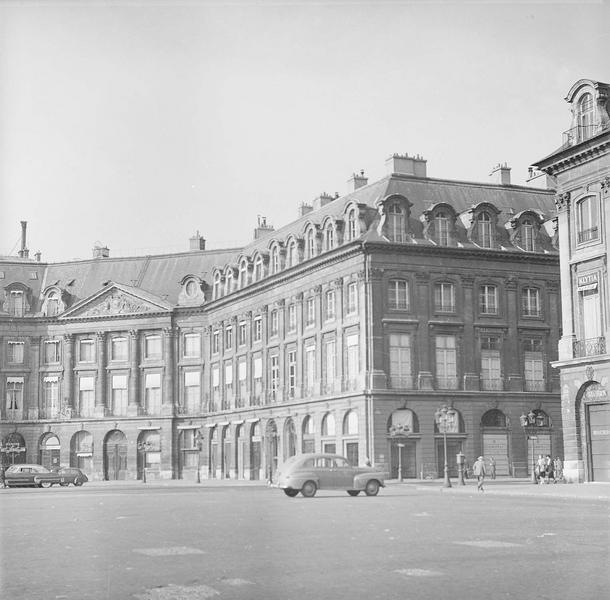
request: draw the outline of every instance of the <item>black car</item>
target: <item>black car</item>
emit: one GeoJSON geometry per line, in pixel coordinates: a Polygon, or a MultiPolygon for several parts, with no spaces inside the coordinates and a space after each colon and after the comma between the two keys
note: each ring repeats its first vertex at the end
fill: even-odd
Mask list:
{"type": "Polygon", "coordinates": [[[67,486],[71,483],[76,486],[80,486],[84,483],[88,481],[87,475],[81,471],[81,469],[74,467],[59,467],[52,471],[60,475],[60,479],[59,484],[62,486],[67,486]]]}

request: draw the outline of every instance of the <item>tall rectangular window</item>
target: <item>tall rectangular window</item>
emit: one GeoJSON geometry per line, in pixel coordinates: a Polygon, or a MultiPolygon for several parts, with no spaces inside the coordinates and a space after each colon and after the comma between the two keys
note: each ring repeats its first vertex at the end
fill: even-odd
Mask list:
{"type": "Polygon", "coordinates": [[[82,417],[91,417],[94,413],[95,396],[94,383],[94,377],[90,376],[84,376],[79,378],[79,415],[82,417]]]}
{"type": "Polygon", "coordinates": [[[315,299],[312,297],[308,297],[306,301],[306,326],[311,326],[315,324],[315,299]]]}
{"type": "Polygon", "coordinates": [[[333,320],[335,317],[335,309],[336,303],[335,292],[336,291],[332,290],[327,291],[325,296],[326,300],[325,305],[325,321],[333,320]]]}
{"type": "Polygon", "coordinates": [[[58,376],[48,376],[43,378],[43,400],[44,404],[43,413],[45,418],[57,418],[59,411],[59,381],[58,376]]]}
{"type": "Polygon", "coordinates": [[[409,295],[408,282],[405,280],[397,280],[396,279],[388,281],[388,305],[389,309],[398,310],[409,310],[409,295]]]}
{"type": "Polygon", "coordinates": [[[211,377],[212,393],[210,410],[213,412],[220,408],[220,368],[218,364],[214,364],[211,368],[211,377]]]}
{"type": "Polygon", "coordinates": [[[599,239],[599,225],[598,202],[597,198],[592,197],[588,197],[579,201],[576,206],[577,226],[577,243],[583,243],[599,239]]]}
{"type": "Polygon", "coordinates": [[[288,307],[288,331],[292,333],[296,331],[297,327],[297,313],[295,304],[290,304],[288,307]]]}
{"type": "Polygon", "coordinates": [[[184,371],[184,404],[187,414],[191,415],[200,413],[201,383],[201,374],[197,371],[184,371]]]}
{"type": "Polygon", "coordinates": [[[411,366],[411,339],[409,334],[390,334],[389,339],[390,369],[390,380],[392,389],[411,389],[413,386],[411,366]]]}
{"type": "Polygon", "coordinates": [[[115,337],[111,339],[111,360],[116,361],[126,361],[128,358],[128,343],[126,338],[122,337],[115,337]]]}
{"type": "Polygon", "coordinates": [[[357,388],[360,374],[359,363],[359,333],[354,333],[346,336],[346,390],[354,390],[357,388]]]}
{"type": "Polygon", "coordinates": [[[546,388],[544,374],[544,360],[542,348],[542,343],[540,339],[533,338],[524,340],[524,367],[525,391],[545,391],[546,388]]]}
{"type": "Polygon", "coordinates": [[[161,373],[147,373],[145,379],[145,404],[146,414],[151,415],[158,415],[161,411],[161,373]]]}
{"type": "Polygon", "coordinates": [[[436,355],[436,382],[438,389],[458,389],[457,370],[456,339],[453,335],[439,335],[435,337],[436,355]]]}
{"type": "Polygon", "coordinates": [[[190,333],[184,335],[184,354],[185,358],[200,358],[201,354],[201,337],[199,333],[190,333]]]}
{"type": "Polygon", "coordinates": [[[214,330],[212,334],[212,354],[218,354],[219,352],[220,340],[220,333],[218,330],[214,330]]]}
{"type": "Polygon", "coordinates": [[[455,286],[451,283],[436,283],[434,286],[434,304],[436,312],[446,312],[451,313],[455,312],[455,286]]]}
{"type": "Polygon", "coordinates": [[[233,348],[233,330],[232,326],[228,326],[225,330],[225,351],[230,350],[233,348]]]}
{"type": "Polygon", "coordinates": [[[536,288],[528,288],[530,287],[521,289],[522,316],[534,317],[540,315],[540,291],[536,288]]]}
{"type": "Polygon", "coordinates": [[[238,341],[238,345],[241,346],[245,346],[247,342],[247,326],[246,322],[241,322],[239,325],[238,341]]]}
{"type": "Polygon", "coordinates": [[[44,341],[44,360],[46,364],[58,363],[60,361],[59,342],[58,340],[44,341]]]}
{"type": "Polygon", "coordinates": [[[305,390],[307,395],[310,396],[315,393],[316,373],[316,356],[315,358],[316,348],[314,344],[308,344],[305,349],[305,390]]]}
{"type": "Polygon", "coordinates": [[[81,362],[93,362],[95,359],[95,342],[91,339],[87,339],[85,340],[80,340],[78,347],[78,357],[81,362]]]}
{"type": "Polygon", "coordinates": [[[335,339],[326,339],[324,345],[324,384],[326,393],[331,393],[335,391],[336,371],[336,343],[335,339]]]}
{"type": "Polygon", "coordinates": [[[270,337],[274,337],[278,335],[279,331],[279,311],[275,309],[270,312],[270,324],[269,331],[270,337]]]}
{"type": "Polygon", "coordinates": [[[253,322],[253,341],[256,342],[260,342],[262,338],[262,321],[261,317],[256,317],[253,322]]]}
{"type": "Polygon", "coordinates": [[[358,309],[357,282],[352,282],[347,285],[347,290],[346,315],[352,315],[357,314],[358,309]]]}
{"type": "Polygon", "coordinates": [[[23,402],[23,397],[24,377],[6,377],[6,403],[7,417],[11,419],[19,418],[22,416],[23,402]]]}
{"type": "Polygon", "coordinates": [[[480,287],[479,296],[479,308],[481,314],[494,315],[498,314],[497,293],[497,287],[494,285],[484,285],[480,287]]]}
{"type": "Polygon", "coordinates": [[[112,415],[117,416],[123,416],[127,414],[128,396],[127,375],[112,375],[112,390],[111,407],[112,415]]]}
{"type": "Polygon", "coordinates": [[[290,350],[287,357],[288,377],[288,394],[290,398],[294,398],[296,394],[296,374],[297,364],[296,351],[290,350]]]}
{"type": "Polygon", "coordinates": [[[238,360],[238,398],[239,406],[244,407],[246,404],[246,400],[248,396],[247,375],[247,362],[245,356],[241,356],[238,360]]]}
{"type": "Polygon", "coordinates": [[[157,335],[150,335],[145,337],[145,359],[161,359],[161,337],[157,335]]]}
{"type": "Polygon", "coordinates": [[[11,316],[16,317],[23,317],[25,312],[25,306],[24,295],[22,291],[18,291],[12,290],[8,295],[8,311],[11,316]]]}
{"type": "Polygon", "coordinates": [[[224,365],[224,378],[225,392],[223,404],[223,408],[227,409],[231,408],[233,399],[233,365],[232,361],[226,361],[224,365]]]}
{"type": "Polygon", "coordinates": [[[484,336],[481,339],[481,373],[480,378],[482,390],[503,390],[503,385],[501,374],[500,342],[498,337],[484,336]]]}
{"type": "Polygon", "coordinates": [[[259,355],[253,357],[253,393],[251,401],[254,405],[260,405],[261,401],[262,393],[262,382],[263,372],[262,357],[259,355]]]}
{"type": "Polygon", "coordinates": [[[24,349],[25,345],[24,342],[9,341],[7,345],[7,362],[13,364],[23,364],[24,360],[24,349]]]}
{"type": "Polygon", "coordinates": [[[278,401],[279,380],[279,376],[280,372],[279,367],[279,355],[275,354],[270,356],[269,364],[270,372],[270,401],[278,401]]]}

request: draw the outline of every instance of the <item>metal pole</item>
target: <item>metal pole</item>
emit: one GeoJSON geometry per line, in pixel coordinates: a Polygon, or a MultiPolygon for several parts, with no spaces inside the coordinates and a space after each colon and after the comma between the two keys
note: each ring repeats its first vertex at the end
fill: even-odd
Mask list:
{"type": "Polygon", "coordinates": [[[452,487],[451,481],[450,481],[449,477],[448,464],[447,449],[446,426],[446,422],[444,422],[443,425],[444,452],[444,482],[443,487],[449,488],[452,487]]]}
{"type": "Polygon", "coordinates": [[[536,476],[535,470],[536,468],[535,447],[535,441],[534,436],[531,436],[532,446],[532,464],[531,483],[536,484],[538,483],[536,476]]]}
{"type": "Polygon", "coordinates": [[[398,476],[398,480],[401,484],[403,482],[402,465],[402,448],[405,446],[402,444],[397,444],[398,452],[398,469],[399,471],[398,476]]]}

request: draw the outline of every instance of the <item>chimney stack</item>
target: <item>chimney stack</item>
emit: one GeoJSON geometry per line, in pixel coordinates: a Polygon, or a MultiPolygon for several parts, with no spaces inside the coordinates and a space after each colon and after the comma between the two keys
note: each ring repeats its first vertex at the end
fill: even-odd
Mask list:
{"type": "Polygon", "coordinates": [[[314,199],[313,204],[313,210],[317,210],[321,208],[331,202],[335,199],[335,197],[325,192],[324,191],[321,195],[314,199]]]}
{"type": "Polygon", "coordinates": [[[96,243],[96,244],[93,249],[93,259],[108,258],[109,256],[109,248],[105,246],[102,246],[101,243],[96,243]]]}
{"type": "Polygon", "coordinates": [[[544,172],[539,170],[535,166],[530,166],[528,169],[528,177],[525,184],[529,187],[551,190],[555,190],[557,186],[553,178],[544,172]]]}
{"type": "Polygon", "coordinates": [[[511,185],[511,179],[510,174],[511,168],[505,163],[499,163],[491,170],[490,176],[494,176],[494,183],[501,185],[511,185]]]}
{"type": "Polygon", "coordinates": [[[426,160],[419,155],[411,157],[408,154],[402,155],[395,153],[386,160],[389,175],[405,175],[424,178],[427,177],[426,160]]]}
{"type": "Polygon", "coordinates": [[[254,239],[257,240],[270,232],[274,230],[273,226],[267,224],[265,216],[258,215],[257,218],[258,221],[257,226],[254,231],[254,239]]]}
{"type": "Polygon", "coordinates": [[[195,235],[189,239],[189,247],[190,251],[194,251],[205,250],[206,241],[200,234],[198,229],[195,235]]]}
{"type": "Polygon", "coordinates": [[[361,170],[360,173],[353,173],[348,182],[348,193],[356,190],[362,187],[367,185],[368,179],[365,175],[364,170],[361,170]]]}
{"type": "Polygon", "coordinates": [[[22,229],[21,238],[21,247],[17,255],[21,258],[29,258],[29,251],[26,244],[27,225],[27,221],[21,221],[21,231],[22,229]]]}
{"type": "Polygon", "coordinates": [[[36,262],[40,262],[41,260],[41,252],[39,251],[34,254],[36,262]]]}
{"type": "Polygon", "coordinates": [[[306,203],[302,203],[299,207],[298,216],[301,217],[311,212],[312,212],[313,208],[312,205],[306,203]]]}

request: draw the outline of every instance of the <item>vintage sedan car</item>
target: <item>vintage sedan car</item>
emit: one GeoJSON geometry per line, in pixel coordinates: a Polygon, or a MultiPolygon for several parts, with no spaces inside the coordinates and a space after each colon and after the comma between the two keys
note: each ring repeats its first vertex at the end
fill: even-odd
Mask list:
{"type": "Polygon", "coordinates": [[[335,454],[315,453],[295,455],[283,463],[274,476],[272,485],[283,490],[288,497],[295,497],[299,492],[306,497],[313,497],[318,490],[346,490],[349,495],[356,496],[363,490],[367,496],[376,496],[381,486],[385,486],[385,473],[377,469],[369,467],[353,467],[346,458],[335,454]]]}
{"type": "Polygon", "coordinates": [[[81,469],[74,467],[62,467],[52,470],[57,473],[62,477],[59,483],[62,486],[67,486],[72,483],[76,486],[81,486],[88,481],[87,475],[81,471],[81,469]]]}
{"type": "Polygon", "coordinates": [[[61,474],[53,472],[41,465],[35,464],[14,464],[7,468],[5,472],[5,482],[8,487],[26,486],[49,487],[56,483],[61,483],[61,474]]]}

